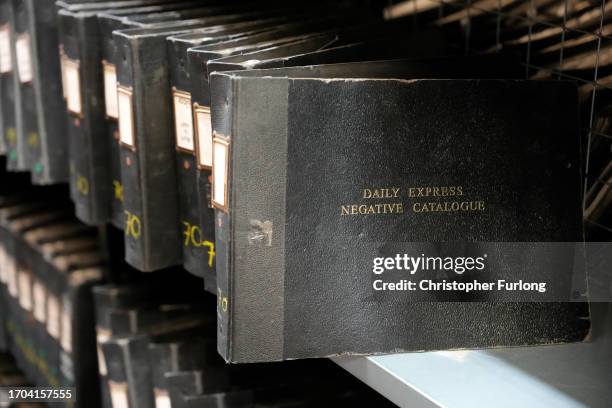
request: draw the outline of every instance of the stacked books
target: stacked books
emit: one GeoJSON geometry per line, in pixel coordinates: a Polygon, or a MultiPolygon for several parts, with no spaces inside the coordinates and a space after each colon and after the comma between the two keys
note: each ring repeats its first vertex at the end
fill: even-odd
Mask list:
{"type": "Polygon", "coordinates": [[[328,406],[347,404],[362,406],[386,406],[385,401],[329,361],[315,360],[282,364],[227,365],[216,352],[216,327],[213,297],[209,295],[199,302],[193,301],[187,303],[168,290],[168,281],[145,280],[128,284],[98,286],[94,288],[98,353],[103,402],[103,407],[177,407],[328,406]]]}
{"type": "MultiPolygon", "coordinates": [[[[610,221],[609,139],[581,135],[580,105],[595,106],[593,91],[567,81],[550,81],[560,73],[549,69],[558,35],[509,24],[482,10],[474,14],[454,2],[446,9],[394,6],[384,9],[368,1],[313,2],[307,6],[275,3],[146,0],[41,2],[1,0],[0,9],[0,91],[7,169],[31,171],[34,184],[68,181],[78,219],[90,225],[112,224],[121,230],[126,263],[140,271],[167,274],[181,266],[204,281],[197,284],[216,296],[216,344],[227,362],[260,362],[337,355],[561,343],[585,340],[590,330],[588,306],[570,302],[575,261],[583,255],[573,244],[584,240],[583,214],[593,227],[610,221]],[[473,281],[495,283],[504,288],[537,288],[532,292],[480,288],[470,293],[455,288],[473,281]],[[582,152],[595,146],[603,152],[586,165],[582,152]],[[465,43],[475,55],[464,55],[465,43]]],[[[201,339],[198,347],[186,345],[184,350],[209,350],[210,310],[190,301],[176,318],[175,311],[120,298],[128,288],[98,292],[98,351],[106,401],[131,406],[172,397],[171,378],[146,367],[149,346],[176,371],[184,370],[179,356],[164,357],[164,344],[193,336],[201,339]]],[[[573,42],[559,71],[581,79],[593,65],[580,60],[589,41],[568,35],[573,42]]],[[[598,23],[587,6],[569,25],[583,30],[598,23]]],[[[607,109],[590,116],[603,134],[608,127],[607,109]]],[[[525,5],[510,1],[503,12],[521,16],[525,5]]],[[[554,21],[554,6],[545,13],[554,21]]]]}
{"type": "Polygon", "coordinates": [[[71,206],[61,200],[52,199],[58,193],[48,189],[27,194],[17,193],[0,196],[0,254],[2,321],[2,348],[11,352],[15,357],[18,365],[32,383],[39,386],[64,387],[76,387],[79,391],[76,402],[81,406],[94,406],[98,398],[98,387],[96,362],[90,358],[95,352],[94,314],[91,287],[103,278],[105,261],[100,251],[96,230],[81,223],[73,218],[71,206]]]}

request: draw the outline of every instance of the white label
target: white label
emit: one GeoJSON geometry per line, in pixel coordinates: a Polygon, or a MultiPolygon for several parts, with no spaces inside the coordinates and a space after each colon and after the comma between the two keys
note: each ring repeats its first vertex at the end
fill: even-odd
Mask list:
{"type": "Polygon", "coordinates": [[[125,145],[133,149],[135,147],[134,140],[134,127],[133,120],[132,97],[132,91],[118,84],[117,88],[119,119],[120,142],[125,145]]]}
{"type": "Polygon", "coordinates": [[[61,77],[62,88],[63,98],[67,100],[67,94],[66,71],[65,66],[67,57],[66,56],[62,45],[60,45],[59,53],[60,57],[60,61],[61,77]]]}
{"type": "Polygon", "coordinates": [[[128,387],[126,383],[119,383],[112,381],[108,381],[109,390],[111,395],[112,408],[129,408],[128,391],[128,387]]]}
{"type": "Polygon", "coordinates": [[[81,86],[80,81],[80,65],[78,61],[75,61],[65,57],[64,62],[64,76],[65,80],[64,85],[65,86],[64,93],[66,97],[68,111],[74,114],[80,115],[82,112],[81,86]]]}
{"type": "Polygon", "coordinates": [[[171,408],[171,401],[169,396],[168,391],[156,388],[154,389],[155,401],[155,408],[171,408]]]}
{"type": "Polygon", "coordinates": [[[115,65],[103,62],[103,71],[105,103],[106,116],[110,118],[117,119],[119,115],[118,111],[117,98],[117,92],[116,69],[115,65]]]}
{"type": "Polygon", "coordinates": [[[7,252],[5,254],[6,266],[6,270],[7,284],[9,293],[13,298],[17,298],[18,294],[17,273],[16,263],[12,255],[7,252]]]}
{"type": "Polygon", "coordinates": [[[34,318],[39,322],[44,324],[46,320],[46,289],[39,280],[34,280],[33,287],[34,309],[34,318]]]}
{"type": "Polygon", "coordinates": [[[179,148],[190,152],[194,152],[193,122],[193,118],[191,106],[191,97],[190,93],[173,90],[173,97],[175,126],[176,146],[179,148]]]}
{"type": "Polygon", "coordinates": [[[19,284],[19,303],[22,308],[29,312],[33,309],[32,295],[31,276],[27,271],[23,270],[19,270],[18,274],[19,284]]]}
{"type": "Polygon", "coordinates": [[[60,305],[59,301],[56,296],[49,294],[47,298],[47,331],[52,338],[59,339],[60,337],[60,305]]]}
{"type": "Polygon", "coordinates": [[[107,370],[105,359],[102,348],[102,344],[107,341],[110,337],[110,333],[108,330],[100,328],[96,328],[97,344],[97,353],[99,369],[100,376],[106,376],[108,371],[107,370]]]}
{"type": "Polygon", "coordinates": [[[12,71],[12,61],[11,42],[10,25],[6,24],[0,27],[0,73],[8,73],[12,71]]]}
{"type": "Polygon", "coordinates": [[[72,353],[72,307],[69,301],[64,301],[62,312],[61,331],[60,339],[61,347],[68,353],[72,353]]]}
{"type": "Polygon", "coordinates": [[[227,184],[229,153],[229,141],[214,135],[213,142],[213,169],[212,173],[213,177],[212,196],[212,206],[225,210],[227,206],[227,184]]]}
{"type": "Polygon", "coordinates": [[[18,36],[16,42],[17,66],[20,82],[24,83],[31,82],[33,77],[29,34],[25,33],[18,36]]]}
{"type": "Polygon", "coordinates": [[[6,251],[3,245],[0,244],[0,283],[2,284],[6,284],[7,282],[7,266],[6,251]]]}
{"type": "Polygon", "coordinates": [[[4,256],[4,262],[5,276],[8,289],[10,295],[15,298],[18,296],[17,275],[17,271],[16,264],[15,260],[11,254],[5,249],[4,256]]]}
{"type": "Polygon", "coordinates": [[[195,111],[197,145],[198,148],[197,153],[198,164],[202,168],[212,168],[212,128],[210,112],[210,108],[197,105],[196,104],[195,111]]]}

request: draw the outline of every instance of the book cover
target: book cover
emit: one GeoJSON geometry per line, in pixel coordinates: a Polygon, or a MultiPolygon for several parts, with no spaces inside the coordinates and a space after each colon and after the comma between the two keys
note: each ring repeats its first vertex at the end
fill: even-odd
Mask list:
{"type": "Polygon", "coordinates": [[[18,87],[16,53],[15,44],[15,14],[13,0],[3,0],[0,4],[0,48],[2,64],[0,68],[0,83],[1,101],[0,108],[2,113],[3,137],[5,141],[6,151],[6,166],[8,170],[15,171],[22,171],[27,169],[19,159],[18,150],[18,136],[17,132],[21,127],[21,99],[20,88],[18,87]]]}
{"type": "MultiPolygon", "coordinates": [[[[585,340],[589,332],[588,308],[582,303],[512,303],[500,292],[481,297],[431,291],[383,291],[375,284],[411,276],[397,270],[381,277],[375,260],[403,253],[413,256],[489,254],[487,272],[494,280],[520,271],[559,281],[558,293],[569,295],[567,284],[572,275],[573,243],[582,240],[577,94],[572,83],[483,79],[499,77],[499,72],[481,73],[453,66],[453,77],[482,79],[448,79],[452,74],[420,62],[400,61],[211,74],[213,141],[213,204],[216,209],[216,231],[219,327],[218,332],[219,352],[228,362],[249,362],[338,355],[524,345],[585,340]],[[521,259],[506,242],[518,242],[521,249],[530,248],[533,258],[521,259]],[[463,323],[449,332],[450,322],[458,319],[463,323]],[[516,257],[514,262],[499,261],[504,255],[516,257]],[[536,325],[523,325],[537,315],[536,325]],[[530,244],[545,242],[541,249],[530,244]]],[[[415,278],[441,278],[431,271],[421,271],[415,278]]]]}

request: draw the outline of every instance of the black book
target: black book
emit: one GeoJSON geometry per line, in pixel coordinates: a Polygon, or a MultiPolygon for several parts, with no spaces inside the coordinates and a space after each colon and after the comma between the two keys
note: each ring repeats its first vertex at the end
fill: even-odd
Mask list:
{"type": "MultiPolygon", "coordinates": [[[[55,2],[51,0],[38,1],[26,0],[22,2],[25,7],[27,22],[27,33],[29,37],[32,78],[31,83],[34,99],[30,100],[30,89],[23,91],[24,99],[27,103],[31,102],[36,114],[35,120],[36,130],[26,134],[25,153],[34,184],[50,184],[68,181],[68,164],[65,159],[67,152],[66,123],[65,118],[62,114],[63,107],[61,84],[60,63],[57,51],[58,45],[58,34],[55,2]]],[[[24,108],[24,114],[29,115],[29,108],[24,108]]],[[[20,25],[21,13],[16,17],[20,25]]],[[[23,120],[30,120],[30,115],[23,120]]]]}
{"type": "Polygon", "coordinates": [[[196,150],[197,142],[194,135],[203,124],[202,115],[207,115],[209,107],[197,103],[192,108],[192,93],[199,93],[199,90],[192,90],[190,65],[187,59],[187,50],[192,47],[215,43],[265,32],[274,32],[276,23],[284,22],[288,19],[272,18],[228,25],[224,30],[214,33],[204,31],[168,37],[168,56],[173,107],[174,130],[176,149],[178,203],[179,207],[179,226],[182,237],[182,248],[183,266],[187,271],[204,278],[206,287],[216,289],[214,281],[214,225],[208,221],[212,216],[203,222],[200,217],[197,183],[197,173],[196,150]]]}
{"type": "Polygon", "coordinates": [[[168,372],[164,374],[168,394],[170,401],[170,406],[173,408],[185,408],[184,397],[188,395],[197,395],[202,394],[203,390],[202,381],[202,370],[194,370],[192,371],[184,371],[168,372]]]}
{"type": "MultiPolygon", "coordinates": [[[[489,278],[514,277],[520,271],[545,279],[567,297],[554,299],[568,302],[574,242],[581,240],[581,220],[577,94],[571,83],[481,79],[419,79],[424,78],[499,78],[504,72],[485,70],[481,60],[469,70],[469,64],[439,60],[362,63],[211,74],[213,141],[213,204],[216,209],[216,240],[219,307],[219,351],[228,362],[265,361],[334,355],[521,345],[584,340],[589,330],[588,310],[582,303],[493,303],[519,299],[497,292],[476,296],[434,291],[380,290],[382,283],[412,279],[412,275],[396,270],[380,277],[377,261],[403,253],[435,259],[455,255],[481,257],[489,278]],[[486,244],[493,242],[520,242],[536,254],[537,262],[516,261],[511,265],[500,262],[500,256],[516,253],[507,245],[486,244]],[[530,246],[532,242],[552,242],[541,251],[530,246]],[[538,316],[538,325],[522,325],[538,316]],[[460,240],[466,244],[434,244],[460,240]],[[461,326],[450,325],[460,316],[461,326]],[[256,157],[267,157],[265,164],[256,157]],[[510,164],[521,161],[521,168],[510,164]]],[[[436,276],[434,271],[417,271],[416,282],[436,276]]]]}
{"type": "Polygon", "coordinates": [[[127,400],[130,408],[155,406],[152,382],[152,368],[149,363],[148,347],[149,343],[157,338],[162,338],[191,332],[201,326],[203,321],[186,317],[171,320],[150,327],[148,331],[140,334],[117,336],[113,337],[102,344],[102,348],[105,358],[108,371],[108,386],[110,391],[113,407],[116,399],[127,400]]]}
{"type": "MultiPolygon", "coordinates": [[[[120,229],[124,229],[126,222],[123,203],[123,184],[121,178],[121,167],[119,137],[117,99],[117,73],[116,63],[118,56],[117,44],[112,33],[120,29],[166,26],[174,26],[181,23],[173,20],[181,20],[198,10],[183,10],[185,11],[166,12],[149,15],[137,14],[130,17],[113,15],[102,13],[98,14],[99,29],[102,42],[102,65],[104,88],[106,127],[106,141],[111,145],[108,149],[109,154],[112,195],[111,201],[110,218],[113,225],[120,229]]],[[[213,20],[218,23],[224,22],[239,21],[240,17],[235,14],[222,17],[218,17],[213,20]]]]}
{"type": "Polygon", "coordinates": [[[82,220],[91,224],[103,223],[110,219],[111,199],[114,189],[110,179],[109,148],[106,138],[106,119],[115,116],[112,111],[116,104],[116,95],[104,95],[108,92],[104,76],[112,66],[102,63],[102,29],[98,22],[98,14],[103,13],[106,19],[112,19],[115,24],[113,29],[152,24],[180,19],[185,15],[205,15],[223,11],[219,8],[203,8],[203,3],[199,1],[172,2],[164,4],[160,1],[149,1],[97,2],[97,8],[83,6],[60,10],[58,14],[61,36],[61,52],[64,94],[69,121],[71,176],[71,192],[77,215],[82,220]],[[109,101],[102,104],[101,100],[109,101]]]}
{"type": "Polygon", "coordinates": [[[21,128],[21,98],[20,89],[18,85],[15,43],[15,12],[12,0],[3,0],[0,4],[0,54],[2,62],[0,68],[0,90],[1,94],[0,99],[1,103],[0,108],[2,112],[3,137],[5,141],[6,151],[6,168],[13,171],[21,171],[27,169],[23,162],[19,160],[18,149],[18,137],[17,130],[21,128]]]}
{"type": "Polygon", "coordinates": [[[205,363],[212,359],[219,360],[217,355],[212,356],[212,352],[216,354],[216,334],[213,326],[208,326],[214,329],[201,334],[197,337],[191,334],[178,333],[175,340],[169,339],[157,339],[149,345],[149,357],[152,375],[152,383],[155,402],[156,407],[163,407],[172,406],[169,385],[166,379],[166,373],[191,370],[203,367],[205,363]]]}
{"type": "Polygon", "coordinates": [[[125,236],[126,260],[129,264],[142,271],[151,271],[182,263],[181,239],[179,230],[174,145],[171,135],[171,107],[165,38],[170,35],[210,26],[210,33],[222,30],[223,26],[213,25],[217,18],[195,20],[186,20],[170,27],[134,29],[115,32],[115,41],[122,57],[116,60],[120,146],[121,178],[123,185],[123,199],[125,218],[125,236]],[[153,64],[159,68],[155,72],[147,68],[153,64]],[[147,49],[144,53],[136,52],[141,49],[147,49]]]}
{"type": "Polygon", "coordinates": [[[34,87],[34,71],[32,47],[33,41],[28,25],[29,18],[26,1],[18,0],[13,0],[14,20],[13,24],[14,32],[15,56],[16,94],[20,95],[19,100],[21,105],[17,107],[17,161],[23,169],[31,170],[37,158],[40,145],[40,137],[38,127],[36,98],[34,87]]]}
{"type": "MultiPolygon", "coordinates": [[[[283,31],[279,30],[273,33],[212,42],[209,46],[201,45],[188,50],[188,66],[192,91],[190,95],[194,103],[193,114],[194,118],[197,171],[196,175],[197,185],[196,198],[199,209],[200,227],[204,243],[214,242],[214,213],[211,202],[212,133],[210,122],[210,91],[208,78],[212,72],[301,65],[304,59],[308,59],[311,64],[370,59],[383,59],[391,57],[403,57],[434,56],[442,53],[446,49],[444,37],[438,30],[414,35],[404,33],[402,45],[392,48],[388,37],[375,41],[353,43],[374,30],[380,35],[399,35],[397,25],[374,22],[360,26],[356,29],[344,29],[334,33],[325,33],[286,40],[282,38],[283,31]]],[[[211,258],[207,266],[204,262],[205,287],[212,292],[216,292],[216,278],[211,258]]],[[[190,168],[186,164],[181,166],[180,159],[177,165],[179,179],[186,180],[178,186],[188,190],[190,168]]],[[[192,232],[187,230],[185,244],[192,236],[192,232]]],[[[175,41],[188,39],[190,36],[178,36],[175,41]]],[[[182,149],[177,149],[179,155],[182,149]]]]}

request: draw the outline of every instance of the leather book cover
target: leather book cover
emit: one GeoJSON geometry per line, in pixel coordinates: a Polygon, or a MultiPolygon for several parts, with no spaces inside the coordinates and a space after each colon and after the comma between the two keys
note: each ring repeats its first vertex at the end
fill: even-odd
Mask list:
{"type": "Polygon", "coordinates": [[[6,169],[13,171],[22,171],[27,170],[23,162],[19,160],[18,149],[18,139],[17,130],[21,128],[21,96],[20,89],[18,85],[15,40],[15,14],[13,0],[3,0],[0,4],[0,48],[2,64],[0,67],[0,108],[2,113],[3,137],[5,141],[6,151],[6,169]]]}
{"type": "MultiPolygon", "coordinates": [[[[65,108],[69,118],[69,129],[71,144],[70,160],[72,169],[71,192],[79,219],[90,224],[100,224],[108,221],[111,216],[112,195],[120,188],[120,181],[110,179],[110,148],[106,138],[108,133],[107,120],[113,118],[113,108],[116,104],[111,97],[107,104],[105,96],[107,89],[108,76],[112,74],[112,65],[103,63],[102,52],[103,31],[98,23],[98,15],[102,12],[106,18],[114,20],[113,30],[130,27],[154,24],[159,22],[176,20],[186,15],[206,15],[213,12],[214,8],[202,8],[204,3],[196,1],[172,2],[164,4],[159,1],[133,1],[118,3],[114,2],[98,3],[96,8],[88,7],[84,10],[76,7],[59,11],[59,19],[62,33],[61,48],[62,69],[64,73],[64,95],[66,99],[65,108]],[[148,23],[138,23],[144,20],[148,23]]],[[[124,216],[121,210],[120,219],[123,227],[124,216]]]]}
{"type": "MultiPolygon", "coordinates": [[[[500,72],[483,72],[446,63],[395,61],[211,74],[213,142],[213,204],[216,209],[216,234],[219,326],[218,331],[219,352],[228,362],[254,362],[336,355],[528,345],[583,341],[589,334],[588,308],[584,303],[544,302],[521,303],[499,291],[477,297],[434,291],[380,290],[380,283],[411,276],[396,270],[380,277],[375,260],[400,254],[491,254],[484,267],[491,277],[516,276],[512,267],[549,278],[555,274],[562,294],[570,295],[565,286],[572,273],[573,243],[582,240],[577,93],[573,83],[486,79],[504,77],[500,72]],[[500,255],[517,256],[506,242],[531,249],[533,256],[505,264],[499,260],[500,255]],[[557,251],[532,249],[534,243],[543,243],[557,251]]],[[[417,279],[437,276],[431,271],[419,270],[417,279]]]]}
{"type": "MultiPolygon", "coordinates": [[[[206,361],[210,360],[211,351],[216,354],[216,333],[213,326],[208,327],[213,329],[198,337],[181,333],[177,337],[173,342],[168,339],[157,340],[149,345],[149,361],[152,371],[152,378],[153,392],[157,408],[172,405],[169,385],[166,379],[166,373],[174,372],[187,371],[203,367],[206,361]]],[[[218,359],[218,355],[213,356],[218,359]]]]}
{"type": "MultiPolygon", "coordinates": [[[[111,222],[116,228],[124,229],[126,222],[123,203],[123,184],[121,178],[121,161],[119,155],[120,150],[116,86],[117,69],[116,64],[118,50],[112,32],[119,30],[139,27],[143,28],[147,27],[172,26],[179,24],[181,19],[187,18],[196,11],[203,12],[202,10],[182,10],[184,11],[167,12],[150,15],[142,14],[126,17],[110,15],[103,13],[98,14],[98,21],[102,46],[102,62],[106,125],[106,140],[109,144],[110,178],[112,193],[110,215],[111,222]]],[[[219,23],[240,20],[239,16],[231,15],[223,17],[218,17],[212,20],[219,23]]]]}
{"type": "MultiPolygon", "coordinates": [[[[214,261],[214,233],[213,212],[210,203],[210,173],[211,165],[209,140],[212,136],[210,129],[210,106],[206,63],[212,59],[239,54],[254,50],[269,49],[295,43],[294,49],[309,49],[324,48],[338,41],[337,36],[330,27],[331,21],[311,18],[301,22],[288,22],[262,32],[253,32],[252,28],[241,35],[234,28],[219,33],[215,36],[192,33],[168,38],[170,57],[186,54],[186,64],[171,64],[174,69],[170,71],[189,72],[190,77],[188,82],[174,74],[177,83],[184,84],[185,90],[172,85],[175,119],[175,135],[178,131],[179,125],[176,121],[178,111],[184,118],[191,112],[190,120],[182,120],[181,126],[188,129],[182,148],[177,137],[177,168],[180,215],[187,213],[192,220],[198,219],[198,224],[193,224],[189,219],[181,221],[184,240],[183,263],[186,269],[204,278],[206,291],[214,293],[216,289],[216,281],[214,261]],[[307,33],[325,28],[330,32],[318,34],[307,33]],[[192,255],[195,252],[200,255],[209,255],[199,260],[192,255]],[[183,103],[183,108],[182,112],[177,110],[177,103],[183,103]],[[205,249],[196,252],[194,248],[205,249]],[[187,108],[186,100],[189,104],[190,112],[187,108]]],[[[269,22],[261,22],[261,29],[269,22]]]]}
{"type": "Polygon", "coordinates": [[[117,31],[114,35],[120,57],[116,62],[119,124],[121,175],[125,221],[126,261],[135,268],[144,271],[152,271],[182,263],[182,243],[179,229],[174,142],[172,135],[172,103],[169,92],[170,87],[167,60],[166,37],[199,28],[210,27],[211,32],[222,30],[224,25],[210,25],[222,19],[217,17],[208,19],[185,20],[167,27],[133,29],[117,31]],[[149,70],[150,65],[158,67],[155,71],[149,70]],[[147,52],[138,52],[144,48],[147,52]]]}
{"type": "Polygon", "coordinates": [[[114,398],[117,393],[121,394],[121,397],[129,399],[129,407],[150,407],[155,406],[152,382],[152,367],[149,362],[149,350],[148,345],[157,338],[161,338],[185,335],[191,332],[201,325],[201,321],[197,319],[179,319],[174,322],[170,321],[155,327],[151,327],[149,332],[115,336],[102,345],[106,360],[109,376],[109,386],[114,407],[115,403],[114,398]],[[115,390],[123,390],[126,392],[119,392],[115,390]],[[123,360],[118,363],[114,360],[119,360],[123,360]]]}
{"type": "Polygon", "coordinates": [[[197,183],[197,173],[200,166],[196,160],[196,146],[195,135],[198,126],[209,123],[208,105],[199,105],[192,97],[192,85],[190,65],[187,59],[187,50],[192,47],[254,34],[273,29],[275,24],[287,19],[271,18],[240,23],[230,24],[223,30],[215,33],[205,32],[201,34],[192,33],[168,37],[168,64],[170,71],[170,80],[176,153],[179,214],[179,228],[181,232],[183,252],[183,267],[188,271],[207,280],[214,279],[211,285],[205,283],[206,287],[215,288],[214,276],[214,225],[208,220],[201,222],[197,183]],[[208,123],[200,123],[203,119],[208,123]]]}
{"type": "Polygon", "coordinates": [[[55,2],[51,0],[38,1],[32,0],[25,0],[28,22],[28,31],[31,43],[32,85],[35,97],[34,102],[37,114],[36,120],[38,133],[37,141],[33,135],[29,136],[26,145],[31,152],[32,160],[30,168],[32,177],[32,182],[39,185],[54,184],[68,181],[69,168],[66,159],[67,152],[66,121],[63,112],[62,87],[58,50],[58,29],[55,2]]]}
{"type": "Polygon", "coordinates": [[[13,0],[14,20],[13,24],[14,32],[15,62],[16,94],[20,95],[15,102],[19,101],[21,105],[16,107],[17,121],[17,161],[22,169],[30,171],[39,157],[40,139],[38,127],[36,99],[33,83],[34,76],[32,46],[33,41],[28,24],[27,2],[22,0],[13,0]]]}

